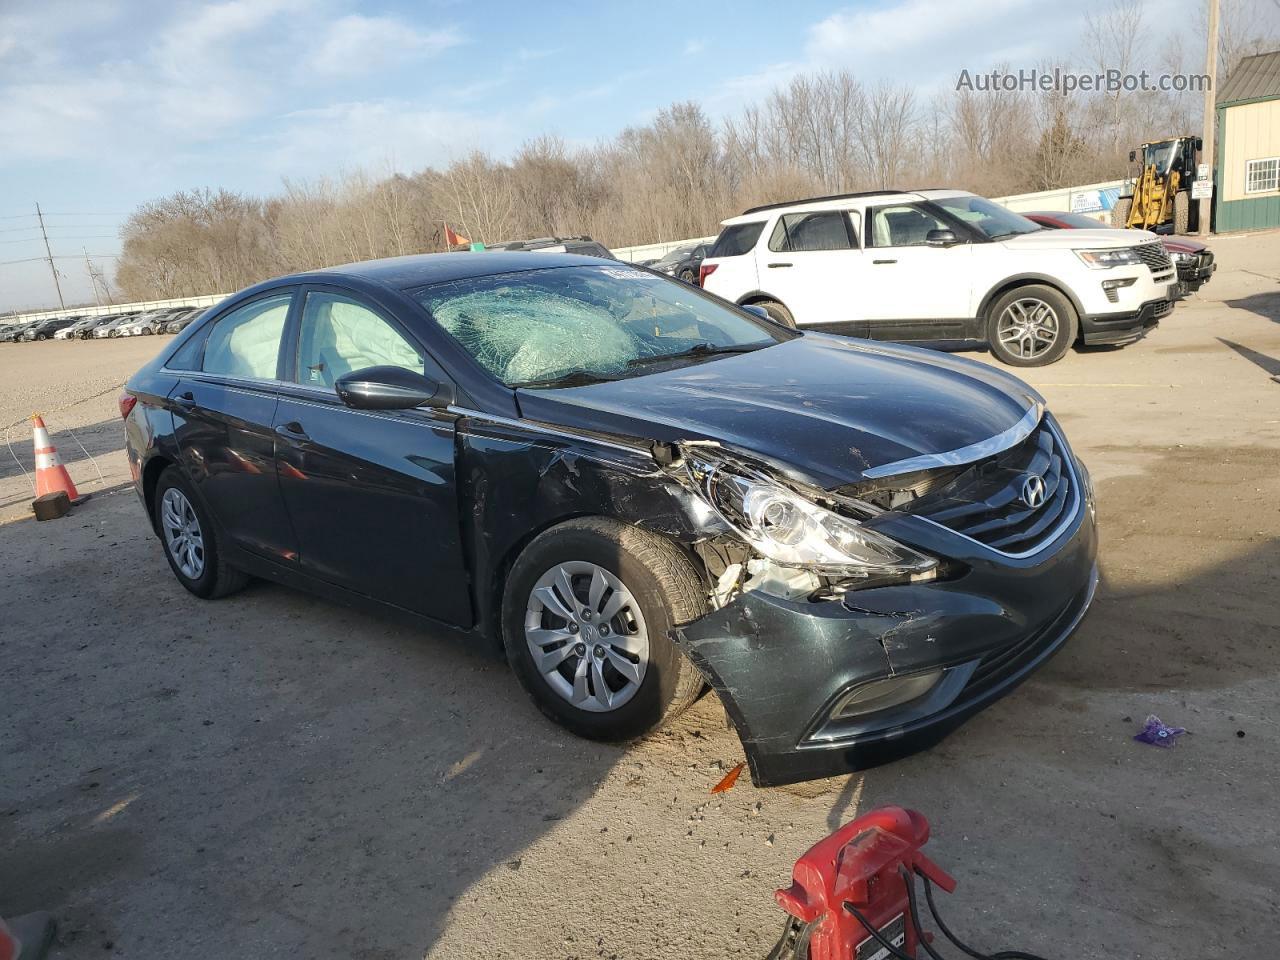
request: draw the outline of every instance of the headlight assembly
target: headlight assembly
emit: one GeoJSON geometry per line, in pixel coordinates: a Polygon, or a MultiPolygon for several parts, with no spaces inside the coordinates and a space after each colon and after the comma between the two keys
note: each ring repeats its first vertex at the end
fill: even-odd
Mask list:
{"type": "Polygon", "coordinates": [[[689,460],[690,474],[714,509],[760,554],[782,566],[799,567],[832,577],[859,577],[920,574],[934,568],[938,562],[865,527],[856,520],[834,513],[759,473],[727,463],[689,460]]]}
{"type": "Polygon", "coordinates": [[[1095,269],[1106,269],[1118,266],[1137,265],[1143,262],[1134,248],[1112,248],[1099,250],[1079,250],[1075,251],[1078,257],[1088,266],[1095,269]]]}

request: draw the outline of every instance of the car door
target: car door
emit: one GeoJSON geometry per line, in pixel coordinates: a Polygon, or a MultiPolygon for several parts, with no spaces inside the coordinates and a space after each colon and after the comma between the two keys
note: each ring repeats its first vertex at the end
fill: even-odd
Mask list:
{"type": "Polygon", "coordinates": [[[462,550],[455,469],[455,417],[442,409],[354,410],[342,404],[334,389],[335,380],[355,370],[378,365],[398,365],[441,381],[449,379],[400,323],[376,306],[346,291],[317,286],[308,288],[291,339],[288,384],[283,385],[274,421],[278,444],[277,465],[284,502],[299,536],[301,567],[319,579],[457,626],[470,626],[473,620],[467,571],[462,550]]]}
{"type": "Polygon", "coordinates": [[[784,214],[778,217],[759,255],[761,288],[785,304],[799,327],[811,326],[837,333],[864,335],[858,300],[863,261],[854,225],[846,210],[816,210],[784,214]]]}
{"type": "Polygon", "coordinates": [[[187,474],[222,531],[239,547],[274,560],[291,564],[297,557],[297,544],[291,524],[285,512],[275,468],[274,420],[283,334],[294,297],[293,288],[275,290],[237,306],[218,318],[195,349],[180,351],[191,356],[192,369],[184,370],[169,398],[174,419],[175,435],[187,474]]]}
{"type": "Polygon", "coordinates": [[[865,246],[869,261],[864,310],[872,339],[901,340],[942,340],[963,338],[971,306],[971,279],[973,244],[964,242],[944,247],[927,245],[926,239],[929,231],[957,229],[919,203],[897,203],[870,207],[866,213],[865,246]]]}

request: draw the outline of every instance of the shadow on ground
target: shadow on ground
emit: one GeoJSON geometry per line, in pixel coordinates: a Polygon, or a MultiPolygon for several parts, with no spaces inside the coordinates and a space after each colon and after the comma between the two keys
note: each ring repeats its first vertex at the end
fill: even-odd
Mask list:
{"type": "Polygon", "coordinates": [[[1250,295],[1246,297],[1223,301],[1226,305],[1235,309],[1244,310],[1274,322],[1280,323],[1280,293],[1269,292],[1250,295]]]}

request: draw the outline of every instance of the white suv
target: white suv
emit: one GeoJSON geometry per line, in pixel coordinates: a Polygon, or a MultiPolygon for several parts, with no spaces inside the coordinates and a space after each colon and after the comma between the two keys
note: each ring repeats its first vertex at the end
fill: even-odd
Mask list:
{"type": "Polygon", "coordinates": [[[1135,340],[1171,310],[1175,269],[1163,246],[1153,233],[1129,230],[1047,230],[989,200],[962,191],[926,190],[913,192],[879,191],[757,207],[727,221],[699,273],[703,288],[740,305],[759,305],[780,323],[861,337],[952,346],[984,342],[1008,364],[1028,367],[1055,362],[1078,338],[1087,344],[1121,344],[1135,340]]]}

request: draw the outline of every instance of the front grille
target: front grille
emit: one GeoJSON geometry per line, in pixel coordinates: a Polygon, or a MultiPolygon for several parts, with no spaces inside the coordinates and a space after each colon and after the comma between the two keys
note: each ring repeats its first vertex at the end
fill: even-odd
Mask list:
{"type": "Polygon", "coordinates": [[[1173,274],[1173,263],[1164,245],[1160,241],[1138,245],[1133,248],[1138,255],[1147,266],[1157,281],[1167,278],[1173,274]]]}
{"type": "Polygon", "coordinates": [[[1033,552],[1056,533],[1060,522],[1073,515],[1079,500],[1069,454],[1054,429],[1044,421],[1021,443],[972,466],[942,490],[913,504],[911,512],[1002,552],[1016,554],[1033,552]],[[1031,507],[1025,499],[1027,480],[1038,476],[1043,484],[1043,500],[1031,507]]]}

